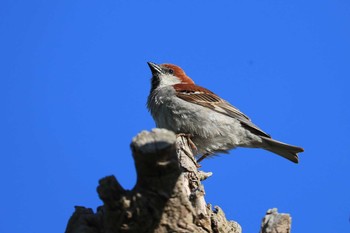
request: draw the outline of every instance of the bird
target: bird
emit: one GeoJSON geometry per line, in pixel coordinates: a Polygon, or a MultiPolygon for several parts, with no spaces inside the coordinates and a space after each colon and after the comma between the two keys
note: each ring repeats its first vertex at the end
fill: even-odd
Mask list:
{"type": "Polygon", "coordinates": [[[303,148],[297,146],[291,145],[275,140],[252,122],[250,118],[228,102],[206,88],[196,85],[192,79],[179,66],[172,64],[158,64],[151,62],[147,62],[152,74],[150,92],[147,101],[147,107],[153,118],[158,128],[164,128],[172,131],[178,134],[190,135],[191,142],[195,145],[197,162],[220,153],[227,153],[232,149],[239,147],[250,148],[261,148],[281,156],[295,163],[298,163],[298,153],[303,152],[303,148]]]}

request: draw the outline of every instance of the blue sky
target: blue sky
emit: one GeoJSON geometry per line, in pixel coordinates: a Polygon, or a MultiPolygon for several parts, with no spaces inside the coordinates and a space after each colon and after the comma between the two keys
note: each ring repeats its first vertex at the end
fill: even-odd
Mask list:
{"type": "Polygon", "coordinates": [[[269,208],[276,207],[282,212],[290,213],[293,219],[292,232],[350,232],[350,136],[349,84],[350,74],[350,2],[345,0],[293,1],[176,1],[46,1],[3,0],[0,4],[0,90],[1,112],[0,117],[1,193],[0,232],[63,232],[75,204],[95,208],[101,204],[96,192],[97,180],[113,173],[124,187],[130,189],[134,186],[136,178],[129,145],[133,136],[142,130],[154,128],[154,123],[145,106],[150,86],[150,73],[146,61],[178,64],[200,85],[210,89],[230,102],[252,118],[253,122],[279,140],[304,147],[305,152],[300,155],[300,164],[296,165],[263,150],[242,149],[202,162],[202,170],[214,172],[213,177],[204,182],[207,202],[222,207],[228,218],[239,222],[245,232],[258,232],[261,219],[269,208]]]}

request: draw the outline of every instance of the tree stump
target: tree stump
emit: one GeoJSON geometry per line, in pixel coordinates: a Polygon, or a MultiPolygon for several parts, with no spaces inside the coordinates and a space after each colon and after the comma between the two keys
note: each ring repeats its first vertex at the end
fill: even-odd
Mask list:
{"type": "Polygon", "coordinates": [[[192,152],[187,136],[176,136],[173,132],[163,129],[154,129],[150,132],[142,131],[132,140],[131,147],[137,173],[137,181],[135,187],[131,190],[126,190],[122,187],[114,176],[109,176],[100,180],[97,189],[100,198],[104,204],[97,208],[96,214],[89,208],[77,206],[67,225],[66,233],[154,233],[172,232],[191,233],[195,232],[202,233],[242,233],[241,226],[236,222],[227,220],[221,208],[216,206],[212,208],[210,204],[206,204],[204,197],[205,191],[201,181],[206,179],[212,174],[200,171],[192,152]]]}

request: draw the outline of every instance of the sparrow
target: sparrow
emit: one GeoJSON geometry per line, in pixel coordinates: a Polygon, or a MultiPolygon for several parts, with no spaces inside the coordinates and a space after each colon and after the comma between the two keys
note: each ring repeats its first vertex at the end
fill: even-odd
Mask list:
{"type": "Polygon", "coordinates": [[[194,82],[179,66],[171,64],[156,64],[152,62],[147,62],[152,73],[150,93],[147,102],[147,106],[158,128],[164,128],[179,134],[191,135],[191,139],[196,148],[197,156],[201,155],[198,161],[218,153],[228,153],[228,151],[237,147],[254,148],[261,148],[281,156],[295,163],[298,163],[298,153],[303,152],[303,148],[291,145],[272,139],[271,136],[263,131],[253,123],[248,116],[247,116],[238,109],[208,89],[198,86],[194,82]]]}

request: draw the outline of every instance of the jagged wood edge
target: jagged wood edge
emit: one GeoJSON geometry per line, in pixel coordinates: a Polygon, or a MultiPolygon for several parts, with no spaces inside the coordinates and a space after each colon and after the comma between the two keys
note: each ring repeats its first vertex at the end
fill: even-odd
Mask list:
{"type": "Polygon", "coordinates": [[[96,214],[89,208],[78,206],[67,224],[66,233],[74,233],[89,232],[93,233],[102,232],[106,233],[125,232],[216,232],[220,233],[241,232],[241,228],[237,222],[228,221],[220,207],[212,208],[210,204],[207,205],[204,198],[205,192],[201,181],[209,177],[212,173],[206,173],[198,170],[187,136],[176,137],[172,132],[161,129],[155,129],[150,132],[143,131],[134,138],[131,146],[138,176],[137,185],[131,190],[124,190],[114,176],[109,176],[100,180],[98,188],[99,195],[105,204],[98,208],[96,214]]]}

